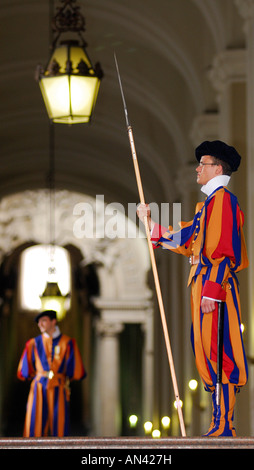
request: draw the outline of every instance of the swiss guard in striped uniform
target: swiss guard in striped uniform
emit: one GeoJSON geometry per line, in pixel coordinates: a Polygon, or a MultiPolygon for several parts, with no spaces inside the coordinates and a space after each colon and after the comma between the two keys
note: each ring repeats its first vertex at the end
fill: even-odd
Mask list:
{"type": "Polygon", "coordinates": [[[189,257],[191,266],[188,283],[191,287],[191,300],[192,326],[191,337],[197,368],[206,390],[212,394],[213,412],[211,424],[206,436],[237,436],[233,424],[233,417],[236,395],[240,388],[246,384],[248,376],[248,371],[241,330],[241,314],[237,273],[248,266],[248,261],[243,231],[244,216],[239,206],[237,198],[227,188],[232,172],[237,171],[241,158],[235,148],[228,145],[221,141],[205,141],[196,148],[196,157],[199,163],[197,169],[197,183],[202,185],[201,189],[207,196],[206,201],[197,204],[195,216],[193,220],[187,223],[182,223],[179,231],[173,232],[172,228],[166,229],[154,223],[151,219],[149,206],[141,204],[138,209],[138,215],[142,221],[146,214],[151,230],[151,237],[154,247],[160,246],[189,257]],[[219,301],[225,301],[222,367],[222,389],[220,406],[216,405],[215,390],[217,371],[217,349],[218,305],[219,301]]]}
{"type": "Polygon", "coordinates": [[[79,350],[75,340],[61,333],[57,324],[56,311],[46,310],[37,315],[36,321],[42,334],[29,340],[26,344],[18,366],[18,378],[22,380],[32,380],[28,398],[23,437],[38,437],[50,435],[59,437],[68,436],[69,432],[69,419],[70,381],[83,379],[86,375],[79,350]]]}

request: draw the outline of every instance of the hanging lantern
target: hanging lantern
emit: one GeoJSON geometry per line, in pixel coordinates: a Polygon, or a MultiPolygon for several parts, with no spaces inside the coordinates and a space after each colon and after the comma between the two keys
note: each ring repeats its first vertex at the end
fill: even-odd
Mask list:
{"type": "Polygon", "coordinates": [[[75,7],[71,4],[76,0],[65,0],[64,5],[52,20],[53,30],[57,35],[54,40],[51,48],[53,51],[47,64],[45,69],[40,65],[37,67],[36,78],[39,84],[50,121],[51,120],[56,123],[72,124],[79,123],[86,123],[90,122],[93,110],[96,102],[101,80],[104,75],[99,63],[96,63],[94,68],[91,62],[86,51],[86,44],[79,31],[84,31],[84,18],[79,11],[79,7],[75,7]],[[57,42],[61,34],[71,31],[78,33],[79,39],[72,39],[62,40],[58,46],[57,42]]]}
{"type": "Polygon", "coordinates": [[[69,294],[63,296],[57,283],[58,282],[47,282],[45,289],[43,293],[40,297],[41,301],[41,307],[42,311],[47,310],[54,310],[57,316],[57,320],[60,321],[65,317],[68,309],[69,299],[69,294]]]}

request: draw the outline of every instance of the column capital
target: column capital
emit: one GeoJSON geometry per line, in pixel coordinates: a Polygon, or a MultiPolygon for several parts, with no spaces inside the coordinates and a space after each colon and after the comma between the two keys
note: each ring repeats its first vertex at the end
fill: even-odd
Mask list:
{"type": "Polygon", "coordinates": [[[208,73],[208,76],[218,94],[218,98],[220,101],[220,97],[225,90],[228,85],[233,82],[241,82],[246,80],[246,49],[231,49],[219,52],[214,58],[212,67],[208,73]]]}
{"type": "Polygon", "coordinates": [[[240,15],[241,15],[245,22],[244,28],[244,32],[247,33],[250,22],[253,21],[254,17],[254,5],[253,0],[234,0],[235,2],[236,8],[237,6],[240,15]]]}
{"type": "Polygon", "coordinates": [[[100,312],[100,319],[106,323],[110,324],[121,323],[121,324],[128,323],[146,323],[147,319],[147,313],[152,307],[152,300],[145,297],[137,299],[108,299],[100,297],[94,297],[93,302],[95,306],[100,312]]]}
{"type": "Polygon", "coordinates": [[[190,133],[190,138],[195,148],[202,142],[206,140],[214,140],[218,139],[219,131],[219,112],[208,112],[199,115],[195,117],[193,121],[190,133]]]}
{"type": "Polygon", "coordinates": [[[124,328],[124,324],[119,322],[120,323],[112,323],[99,319],[98,321],[97,319],[95,326],[97,334],[102,335],[100,336],[114,337],[122,332],[124,328]]]}

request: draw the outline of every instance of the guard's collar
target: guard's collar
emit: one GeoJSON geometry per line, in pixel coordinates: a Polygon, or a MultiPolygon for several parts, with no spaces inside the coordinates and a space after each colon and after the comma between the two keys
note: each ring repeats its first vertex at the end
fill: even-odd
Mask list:
{"type": "MultiPolygon", "coordinates": [[[[58,337],[59,335],[60,337],[61,332],[57,324],[55,327],[55,329],[51,337],[53,338],[51,339],[54,339],[58,337]]],[[[51,336],[47,334],[49,333],[43,333],[45,336],[49,338],[51,336]]]]}
{"type": "Polygon", "coordinates": [[[230,180],[230,176],[226,175],[218,175],[210,180],[204,185],[201,187],[201,191],[207,195],[208,196],[219,187],[222,186],[227,186],[230,180]]]}

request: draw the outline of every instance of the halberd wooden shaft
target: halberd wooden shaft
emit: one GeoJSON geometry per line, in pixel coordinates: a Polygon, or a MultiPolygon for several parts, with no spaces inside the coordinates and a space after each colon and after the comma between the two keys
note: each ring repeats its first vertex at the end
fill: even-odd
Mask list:
{"type": "MultiPolygon", "coordinates": [[[[181,400],[180,399],[173,358],[170,342],[167,324],[165,312],[161,290],[158,273],[153,247],[150,235],[150,231],[147,217],[145,217],[144,221],[152,269],[154,278],[155,286],[159,307],[165,342],[168,360],[170,368],[176,404],[181,432],[182,436],[185,437],[186,433],[182,410],[181,400]]],[[[119,83],[123,102],[128,134],[131,150],[134,167],[140,200],[141,204],[145,204],[144,192],[138,163],[132,128],[129,122],[127,108],[124,96],[117,60],[115,55],[115,60],[119,83]]]]}

